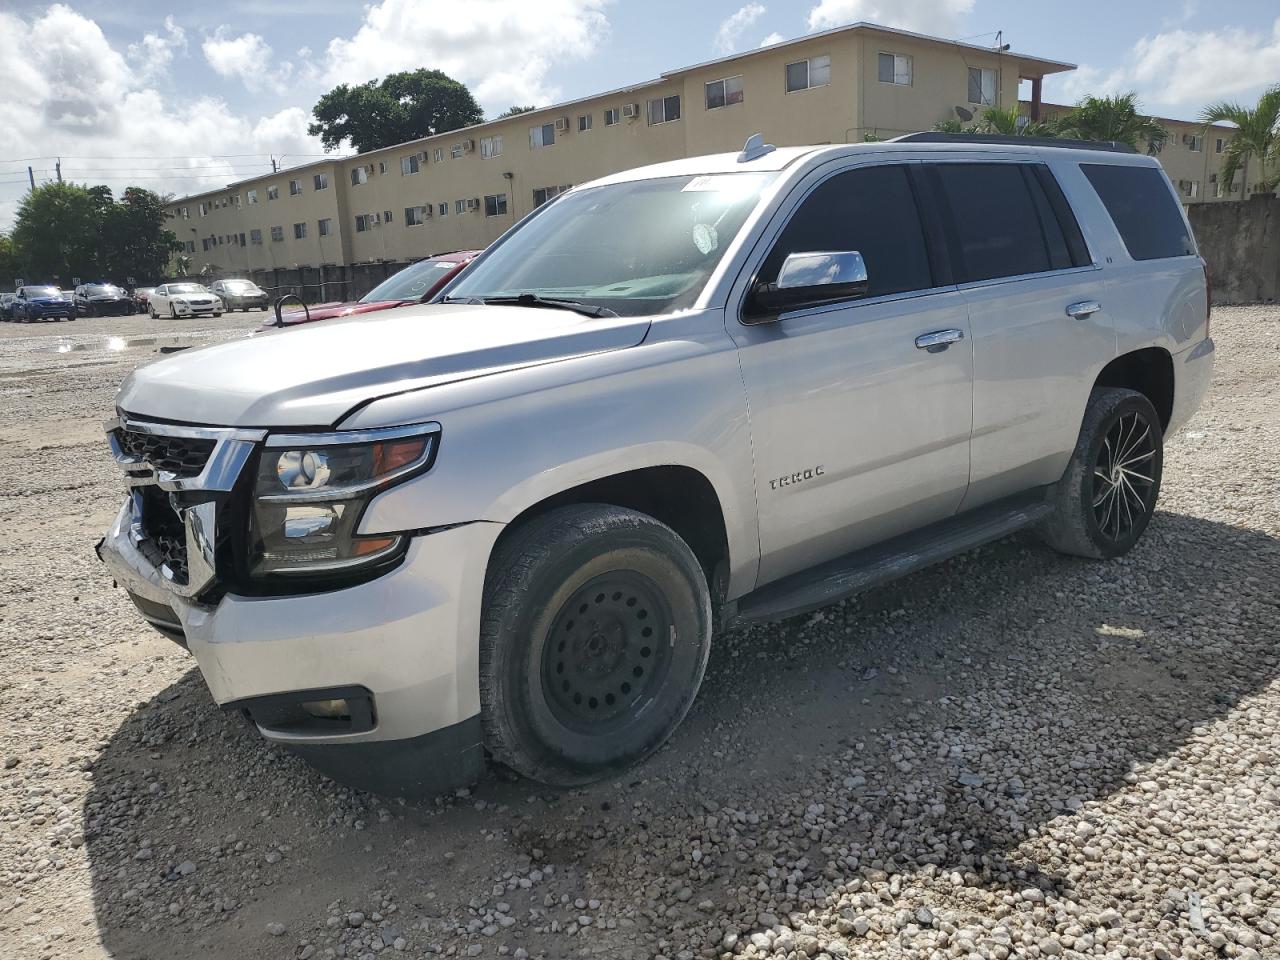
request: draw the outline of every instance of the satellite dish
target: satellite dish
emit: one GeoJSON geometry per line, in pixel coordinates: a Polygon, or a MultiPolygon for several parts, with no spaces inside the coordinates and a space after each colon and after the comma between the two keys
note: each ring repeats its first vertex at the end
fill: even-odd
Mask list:
{"type": "Polygon", "coordinates": [[[960,120],[967,122],[972,121],[975,115],[969,110],[961,106],[957,106],[953,109],[960,120]]]}

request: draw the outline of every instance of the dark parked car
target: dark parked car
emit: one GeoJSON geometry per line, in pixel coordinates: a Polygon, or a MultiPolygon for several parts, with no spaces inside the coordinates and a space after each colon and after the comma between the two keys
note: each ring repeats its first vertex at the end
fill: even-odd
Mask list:
{"type": "Polygon", "coordinates": [[[238,310],[265,309],[269,302],[268,294],[251,281],[244,279],[225,279],[216,281],[209,286],[210,291],[215,294],[222,300],[227,312],[238,310]]]}
{"type": "Polygon", "coordinates": [[[155,290],[155,286],[146,286],[144,287],[137,287],[133,290],[132,295],[134,313],[148,313],[150,297],[155,290]]]}
{"type": "Polygon", "coordinates": [[[76,306],[59,288],[49,285],[24,285],[18,289],[12,309],[13,319],[18,322],[31,322],[36,320],[59,319],[73,320],[76,316],[76,306]]]}
{"type": "Polygon", "coordinates": [[[16,293],[0,293],[0,321],[10,321],[13,319],[12,306],[16,298],[16,293]]]}
{"type": "Polygon", "coordinates": [[[88,316],[116,316],[131,315],[134,311],[134,302],[131,296],[122,288],[106,282],[84,283],[76,287],[74,293],[74,302],[78,314],[88,316]]]}
{"type": "MultiPolygon", "coordinates": [[[[282,314],[282,324],[291,325],[382,310],[408,304],[426,302],[483,251],[465,250],[430,257],[412,264],[388,278],[358,301],[330,302],[310,306],[306,312],[300,310],[282,314]]],[[[275,321],[273,314],[264,323],[264,327],[274,327],[275,321]]]]}

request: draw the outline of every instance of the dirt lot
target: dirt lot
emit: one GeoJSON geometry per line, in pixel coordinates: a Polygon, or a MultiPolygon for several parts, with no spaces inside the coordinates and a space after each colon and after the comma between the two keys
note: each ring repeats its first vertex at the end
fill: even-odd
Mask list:
{"type": "Polygon", "coordinates": [[[306,958],[395,956],[698,957],[1280,957],[1280,904],[1280,309],[1271,306],[1215,310],[1219,362],[1212,396],[1188,429],[1169,441],[1161,510],[1135,553],[1106,565],[1056,557],[1028,535],[998,544],[822,613],[720,639],[694,712],[666,749],[630,776],[567,794],[492,775],[467,794],[416,805],[340,789],[216,709],[186,653],[142,624],[91,554],[122,496],[98,426],[125,371],[182,341],[240,335],[259,321],[239,315],[216,321],[99,320],[34,327],[0,325],[0,746],[0,957],[306,958]],[[160,336],[132,347],[107,337],[160,336]]]}

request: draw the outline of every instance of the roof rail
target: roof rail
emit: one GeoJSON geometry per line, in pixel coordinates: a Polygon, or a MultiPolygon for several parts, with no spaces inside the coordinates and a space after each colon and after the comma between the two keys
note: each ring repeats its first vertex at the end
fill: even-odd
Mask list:
{"type": "Polygon", "coordinates": [[[917,132],[899,136],[887,142],[902,143],[935,143],[958,144],[970,143],[1076,149],[1132,154],[1138,152],[1127,143],[1115,141],[1101,141],[1047,137],[935,132],[917,132]]]}

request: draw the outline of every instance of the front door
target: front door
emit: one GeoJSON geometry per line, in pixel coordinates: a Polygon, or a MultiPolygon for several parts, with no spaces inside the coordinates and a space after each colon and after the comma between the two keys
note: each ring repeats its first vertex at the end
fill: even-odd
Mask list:
{"type": "Polygon", "coordinates": [[[751,422],[761,546],[759,585],[955,513],[968,484],[973,355],[965,299],[954,287],[936,284],[908,163],[849,168],[797,189],[808,192],[770,247],[757,272],[758,280],[772,282],[789,252],[860,251],[867,266],[868,290],[866,298],[786,313],[773,322],[744,326],[733,311],[726,322],[738,345],[751,422]],[[942,344],[916,340],[934,333],[942,344]]]}

